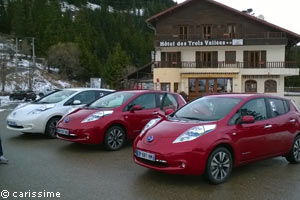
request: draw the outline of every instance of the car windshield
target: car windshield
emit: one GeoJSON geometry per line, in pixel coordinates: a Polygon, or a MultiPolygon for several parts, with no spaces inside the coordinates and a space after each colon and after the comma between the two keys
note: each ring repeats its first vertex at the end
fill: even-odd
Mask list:
{"type": "Polygon", "coordinates": [[[52,93],[51,94],[40,99],[33,103],[42,104],[51,104],[60,102],[66,99],[72,95],[73,94],[77,92],[73,90],[61,90],[63,91],[59,91],[52,93]]]}
{"type": "Polygon", "coordinates": [[[173,114],[172,113],[171,117],[176,118],[191,120],[208,121],[216,121],[221,119],[225,117],[225,116],[242,100],[238,98],[216,97],[204,97],[199,99],[192,102],[184,107],[173,114]]]}
{"type": "Polygon", "coordinates": [[[115,92],[117,93],[112,93],[105,96],[96,101],[89,105],[90,108],[115,108],[120,106],[129,100],[129,99],[135,95],[134,93],[124,92],[115,92]]]}

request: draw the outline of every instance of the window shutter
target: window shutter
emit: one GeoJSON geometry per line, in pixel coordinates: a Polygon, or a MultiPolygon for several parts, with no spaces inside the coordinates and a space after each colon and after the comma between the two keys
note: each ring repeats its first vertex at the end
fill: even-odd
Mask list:
{"type": "Polygon", "coordinates": [[[248,51],[244,51],[244,59],[243,57],[244,64],[244,68],[248,68],[249,62],[249,52],[248,51]]]}
{"type": "Polygon", "coordinates": [[[218,67],[218,52],[216,51],[213,52],[213,57],[212,62],[213,60],[212,67],[218,67]]]}

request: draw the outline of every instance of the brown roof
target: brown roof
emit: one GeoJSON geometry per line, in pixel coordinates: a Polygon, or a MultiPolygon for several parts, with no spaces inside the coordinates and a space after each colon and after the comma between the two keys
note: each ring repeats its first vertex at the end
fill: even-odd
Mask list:
{"type": "MultiPolygon", "coordinates": [[[[228,10],[229,11],[233,12],[248,18],[255,21],[271,27],[280,31],[285,32],[292,37],[296,37],[298,42],[300,42],[300,35],[298,34],[283,28],[266,21],[254,16],[247,14],[235,9],[213,0],[205,0],[215,5],[223,8],[228,10]]],[[[179,8],[181,8],[190,4],[192,2],[197,1],[199,0],[187,0],[179,4],[173,6],[151,17],[145,21],[153,24],[155,21],[159,20],[159,18],[167,14],[177,10],[179,8]]]]}

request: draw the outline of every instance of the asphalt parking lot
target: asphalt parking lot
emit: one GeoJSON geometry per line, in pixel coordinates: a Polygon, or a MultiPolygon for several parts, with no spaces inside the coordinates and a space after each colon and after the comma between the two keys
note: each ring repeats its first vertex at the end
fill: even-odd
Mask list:
{"type": "Polygon", "coordinates": [[[279,199],[300,200],[300,165],[291,165],[282,158],[276,158],[247,165],[234,169],[231,177],[225,184],[217,185],[211,185],[201,176],[190,176],[170,175],[152,171],[134,164],[132,157],[132,146],[131,142],[118,152],[108,152],[102,147],[98,145],[94,146],[73,144],[55,139],[49,139],[39,134],[24,134],[7,130],[5,123],[6,116],[11,112],[12,106],[8,106],[0,109],[0,116],[1,136],[5,155],[9,160],[9,165],[0,165],[0,191],[7,190],[10,195],[7,199],[37,199],[31,198],[12,197],[13,191],[17,194],[28,192],[59,192],[60,198],[51,199],[84,199],[89,200],[102,199],[109,200],[128,199],[132,200],[173,199],[195,199],[199,200],[218,199],[226,200],[241,199],[270,199],[274,200],[279,199]]]}

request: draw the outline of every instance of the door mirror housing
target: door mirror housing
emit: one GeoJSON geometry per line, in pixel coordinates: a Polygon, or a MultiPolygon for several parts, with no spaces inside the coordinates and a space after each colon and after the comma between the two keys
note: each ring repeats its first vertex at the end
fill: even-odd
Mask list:
{"type": "Polygon", "coordinates": [[[241,124],[250,124],[255,122],[255,118],[254,117],[250,115],[247,115],[242,117],[241,124]]]}
{"type": "Polygon", "coordinates": [[[73,105],[80,105],[81,103],[81,101],[79,100],[74,100],[73,103],[73,105]]]}
{"type": "Polygon", "coordinates": [[[131,110],[134,111],[142,110],[143,109],[142,106],[138,105],[134,105],[131,110]]]}
{"type": "Polygon", "coordinates": [[[172,109],[166,109],[165,111],[165,115],[169,115],[173,113],[175,111],[172,109]]]}

